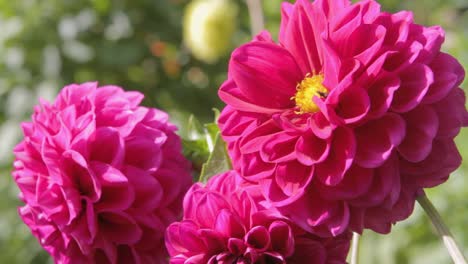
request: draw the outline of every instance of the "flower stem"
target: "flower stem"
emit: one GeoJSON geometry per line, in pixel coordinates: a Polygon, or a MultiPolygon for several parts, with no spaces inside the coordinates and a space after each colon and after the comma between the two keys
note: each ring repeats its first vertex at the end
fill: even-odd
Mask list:
{"type": "Polygon", "coordinates": [[[418,196],[417,200],[418,202],[424,210],[434,226],[438,234],[442,239],[451,257],[455,264],[467,264],[467,262],[456,243],[453,237],[448,228],[443,221],[440,215],[434,206],[430,201],[425,194],[418,196]]]}
{"type": "Polygon", "coordinates": [[[356,264],[358,263],[359,255],[359,245],[360,235],[357,233],[353,233],[352,243],[351,250],[351,257],[350,264],[356,264]]]}
{"type": "Polygon", "coordinates": [[[264,18],[262,8],[261,0],[246,0],[249,12],[251,24],[251,27],[252,35],[255,36],[259,33],[264,29],[264,18]]]}

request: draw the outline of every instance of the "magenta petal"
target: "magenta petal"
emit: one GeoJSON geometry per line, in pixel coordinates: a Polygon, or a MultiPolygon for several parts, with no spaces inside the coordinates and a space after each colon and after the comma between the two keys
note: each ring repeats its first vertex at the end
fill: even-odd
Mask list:
{"type": "Polygon", "coordinates": [[[458,88],[455,88],[442,100],[434,104],[433,106],[438,116],[439,120],[439,130],[436,138],[444,138],[446,137],[451,138],[456,136],[459,132],[462,126],[466,126],[467,112],[465,108],[465,95],[462,89],[458,88]]]}
{"type": "Polygon", "coordinates": [[[323,161],[328,155],[330,148],[330,140],[324,140],[317,137],[313,134],[306,134],[298,138],[295,147],[295,152],[297,160],[304,165],[309,166],[323,161]]]}
{"type": "Polygon", "coordinates": [[[142,231],[132,218],[128,214],[121,212],[104,212],[98,214],[99,229],[103,234],[106,237],[111,241],[118,244],[134,244],[140,239],[142,235],[142,231]]]}
{"type": "MultiPolygon", "coordinates": [[[[219,213],[222,209],[228,209],[232,206],[219,194],[215,192],[207,192],[203,194],[194,206],[195,206],[195,215],[194,213],[195,218],[200,225],[200,226],[205,227],[211,228],[215,226],[217,217],[219,213]]],[[[198,191],[202,193],[202,190],[198,191]]]]}
{"type": "Polygon", "coordinates": [[[370,108],[368,116],[371,118],[379,118],[383,116],[387,112],[391,105],[393,100],[394,93],[400,86],[400,80],[396,78],[388,77],[379,80],[370,87],[368,91],[369,96],[370,100],[370,108]]]}
{"type": "Polygon", "coordinates": [[[282,221],[275,221],[269,226],[269,230],[271,241],[271,248],[276,252],[280,253],[282,256],[287,257],[291,256],[294,253],[295,249],[294,247],[295,245],[294,237],[291,229],[289,225],[282,221]]]}
{"type": "Polygon", "coordinates": [[[418,162],[423,160],[430,154],[432,147],[432,142],[438,132],[439,124],[439,120],[437,114],[431,107],[421,106],[403,115],[407,125],[405,138],[398,148],[399,153],[407,160],[411,162],[418,162]]]}
{"type": "Polygon", "coordinates": [[[276,182],[278,186],[286,196],[288,196],[294,199],[298,199],[304,193],[305,189],[309,184],[312,179],[314,168],[315,167],[305,166],[295,161],[294,163],[286,165],[278,165],[276,172],[276,182]]]}
{"type": "Polygon", "coordinates": [[[457,60],[451,56],[445,53],[441,53],[431,62],[431,69],[434,73],[434,83],[430,86],[428,91],[422,103],[428,104],[433,103],[441,99],[447,95],[451,90],[461,84],[462,80],[464,79],[465,73],[463,68],[457,60]]]}
{"type": "Polygon", "coordinates": [[[399,169],[397,165],[398,159],[397,161],[396,155],[392,155],[384,164],[375,170],[372,176],[372,184],[366,193],[359,197],[355,199],[350,201],[351,206],[365,207],[369,207],[378,205],[390,194],[393,189],[396,180],[398,180],[397,184],[399,184],[399,169]]]}
{"type": "Polygon", "coordinates": [[[402,174],[408,175],[405,180],[412,184],[426,188],[430,188],[438,185],[444,182],[448,179],[450,173],[460,166],[462,160],[453,139],[442,139],[433,141],[431,154],[427,158],[420,162],[416,163],[412,163],[405,161],[402,162],[402,174]]]}
{"type": "Polygon", "coordinates": [[[233,52],[229,66],[230,74],[233,79],[246,98],[259,105],[270,108],[289,108],[293,102],[289,98],[294,95],[297,83],[303,79],[301,75],[295,61],[287,50],[275,44],[264,42],[253,42],[240,47],[233,52]]]}
{"type": "Polygon", "coordinates": [[[245,96],[233,80],[228,80],[219,88],[218,94],[221,100],[227,104],[238,110],[249,112],[261,113],[270,114],[282,111],[280,109],[270,108],[257,105],[252,101],[245,96]]]}
{"type": "Polygon", "coordinates": [[[433,73],[429,67],[423,64],[414,64],[407,69],[400,75],[400,79],[401,83],[399,89],[395,92],[393,101],[391,109],[397,112],[406,112],[416,107],[423,99],[434,79],[433,73]]]}
{"type": "Polygon", "coordinates": [[[263,226],[257,226],[255,227],[254,227],[247,233],[245,237],[245,241],[247,245],[260,251],[266,250],[266,249],[270,247],[270,235],[267,229],[263,226]]]}
{"type": "Polygon", "coordinates": [[[274,172],[276,165],[272,163],[267,163],[263,161],[259,155],[255,153],[256,154],[243,155],[241,162],[242,163],[241,168],[241,174],[248,179],[255,181],[271,176],[274,172]]]}
{"type": "Polygon", "coordinates": [[[290,136],[285,133],[277,133],[279,134],[270,135],[268,139],[261,147],[260,154],[263,160],[267,162],[277,163],[290,161],[295,159],[294,147],[298,138],[294,136],[290,136]]]}
{"type": "Polygon", "coordinates": [[[101,196],[95,207],[97,211],[119,211],[124,210],[130,207],[134,200],[135,196],[134,190],[128,183],[128,179],[118,170],[104,163],[95,162],[90,165],[93,171],[100,182],[102,190],[101,196]]]}
{"type": "Polygon", "coordinates": [[[282,4],[281,2],[281,23],[279,31],[279,39],[282,40],[286,38],[286,34],[289,21],[289,18],[291,14],[293,9],[293,5],[292,4],[287,2],[283,2],[282,4]]]}
{"type": "Polygon", "coordinates": [[[356,134],[358,148],[356,154],[356,162],[361,166],[367,168],[375,168],[381,166],[388,158],[391,154],[394,148],[398,146],[402,141],[404,139],[406,126],[404,120],[398,115],[389,113],[380,119],[370,122],[365,125],[360,127],[355,130],[356,134]]]}
{"type": "Polygon", "coordinates": [[[320,192],[322,197],[329,200],[348,200],[356,198],[365,193],[370,189],[373,178],[373,172],[371,169],[367,169],[360,167],[354,164],[346,173],[342,181],[338,185],[334,186],[318,185],[317,188],[320,192]]]}
{"type": "Polygon", "coordinates": [[[320,35],[325,27],[323,15],[317,12],[308,1],[301,1],[303,0],[297,2],[289,13],[287,25],[283,24],[286,28],[281,31],[280,42],[289,50],[296,60],[303,76],[309,73],[320,72],[322,68],[322,64],[323,60],[321,50],[321,40],[320,35]]]}
{"type": "Polygon", "coordinates": [[[245,234],[245,229],[242,223],[240,218],[236,215],[228,211],[230,210],[222,209],[219,213],[217,217],[215,222],[214,229],[218,231],[218,232],[226,237],[237,238],[242,239],[245,234]]]}
{"type": "Polygon", "coordinates": [[[317,164],[315,174],[320,182],[324,184],[333,186],[339,183],[343,179],[344,175],[351,165],[353,161],[356,151],[356,141],[352,132],[348,127],[339,127],[334,132],[328,157],[324,162],[317,164]]]}
{"type": "Polygon", "coordinates": [[[166,246],[168,250],[170,255],[176,255],[180,253],[185,254],[189,256],[194,255],[199,252],[203,251],[206,247],[201,238],[197,235],[198,226],[191,221],[184,221],[179,223],[179,222],[172,224],[167,228],[165,237],[166,241],[166,246]]]}
{"type": "Polygon", "coordinates": [[[165,195],[163,188],[159,182],[151,175],[144,171],[135,167],[130,166],[126,166],[123,170],[134,190],[135,198],[133,203],[132,208],[144,211],[150,211],[154,210],[160,206],[165,195]]]}
{"type": "Polygon", "coordinates": [[[345,124],[352,124],[361,121],[368,112],[370,108],[370,100],[368,94],[364,89],[357,87],[350,87],[347,89],[339,90],[337,89],[333,90],[328,98],[327,103],[334,104],[334,110],[337,116],[341,118],[345,124]]]}

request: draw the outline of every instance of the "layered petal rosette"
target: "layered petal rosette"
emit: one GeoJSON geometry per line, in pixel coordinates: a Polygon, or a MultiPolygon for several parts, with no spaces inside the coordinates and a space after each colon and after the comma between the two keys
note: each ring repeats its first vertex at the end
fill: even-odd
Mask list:
{"type": "Polygon", "coordinates": [[[205,187],[198,183],[189,190],[184,199],[184,220],[170,225],[166,232],[166,244],[171,257],[170,263],[176,264],[183,263],[188,264],[223,263],[227,264],[244,263],[323,263],[346,263],[345,259],[349,248],[350,234],[346,233],[334,238],[321,238],[306,232],[293,224],[274,210],[268,209],[259,191],[257,186],[248,184],[234,170],[212,177],[205,187]]]}
{"type": "Polygon", "coordinates": [[[20,190],[20,197],[26,204],[19,209],[20,215],[44,248],[51,254],[56,263],[165,263],[167,256],[164,245],[164,229],[181,216],[183,195],[191,184],[190,165],[182,156],[180,139],[175,133],[176,127],[168,122],[168,115],[160,110],[138,106],[144,96],[137,92],[127,92],[116,86],[97,87],[97,83],[86,83],[79,85],[74,84],[64,87],[53,104],[43,101],[35,107],[31,122],[22,123],[25,139],[14,148],[15,157],[13,176],[20,190]]]}
{"type": "Polygon", "coordinates": [[[345,0],[318,0],[312,3],[305,0],[298,0],[295,4],[283,3],[279,45],[273,41],[267,32],[260,33],[253,41],[238,48],[232,53],[227,80],[219,90],[219,96],[227,104],[219,119],[223,137],[227,142],[235,169],[246,179],[259,185],[266,199],[283,214],[308,231],[323,236],[341,234],[348,226],[357,233],[366,227],[382,233],[390,232],[391,224],[408,217],[412,212],[416,196],[425,188],[442,184],[460,164],[461,159],[453,140],[463,126],[468,124],[464,92],[458,87],[464,78],[464,70],[455,58],[440,51],[445,34],[439,26],[427,27],[413,23],[412,13],[405,11],[393,14],[382,12],[375,1],[361,1],[355,4],[345,0]]]}

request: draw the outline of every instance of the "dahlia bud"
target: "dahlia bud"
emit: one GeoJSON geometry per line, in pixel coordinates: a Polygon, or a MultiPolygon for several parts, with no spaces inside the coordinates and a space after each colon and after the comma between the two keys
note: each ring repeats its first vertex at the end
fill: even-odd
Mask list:
{"type": "Polygon", "coordinates": [[[230,0],[194,0],[186,8],[184,18],[184,40],[186,44],[196,58],[207,63],[213,63],[228,52],[233,34],[236,28],[236,23],[237,7],[235,3],[230,0]]]}

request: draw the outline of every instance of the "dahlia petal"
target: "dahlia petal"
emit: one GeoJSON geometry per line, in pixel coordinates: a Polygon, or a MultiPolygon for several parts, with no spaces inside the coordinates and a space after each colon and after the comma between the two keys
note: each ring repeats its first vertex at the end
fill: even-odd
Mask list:
{"type": "Polygon", "coordinates": [[[112,167],[107,164],[98,162],[91,163],[91,168],[99,180],[102,189],[101,192],[101,196],[98,203],[96,203],[95,208],[98,212],[103,211],[119,211],[127,209],[133,203],[135,196],[134,191],[128,183],[128,179],[118,170],[112,167]]]}
{"type": "Polygon", "coordinates": [[[75,185],[77,189],[83,197],[84,196],[88,197],[93,201],[97,201],[101,195],[101,187],[99,181],[93,171],[89,167],[84,157],[80,153],[70,150],[63,153],[62,163],[62,167],[64,175],[62,179],[66,181],[65,185],[71,184],[75,185]]]}
{"type": "Polygon", "coordinates": [[[119,166],[123,162],[124,158],[124,150],[125,148],[123,139],[119,134],[118,130],[111,128],[105,127],[101,127],[103,128],[98,128],[89,143],[89,149],[91,153],[90,160],[99,161],[109,164],[113,166],[119,166]]]}
{"type": "Polygon", "coordinates": [[[330,124],[330,123],[322,113],[316,113],[308,120],[308,124],[313,133],[319,138],[323,139],[327,139],[331,137],[334,129],[334,125],[330,124]]]}
{"type": "Polygon", "coordinates": [[[261,251],[265,250],[270,247],[270,236],[268,230],[263,226],[256,226],[249,230],[245,237],[245,241],[248,246],[256,249],[257,250],[261,251]]]}
{"type": "Polygon", "coordinates": [[[330,148],[330,140],[324,140],[315,136],[314,134],[305,134],[298,139],[295,145],[295,152],[297,160],[304,165],[309,166],[321,162],[327,158],[330,148]]]}
{"type": "Polygon", "coordinates": [[[251,101],[261,106],[280,109],[289,107],[292,103],[290,97],[294,95],[297,82],[302,79],[298,68],[295,61],[286,49],[271,43],[263,42],[251,42],[240,47],[233,52],[229,66],[231,76],[245,96],[251,101]]]}
{"type": "Polygon", "coordinates": [[[320,33],[325,26],[323,15],[318,13],[312,7],[311,2],[300,0],[293,6],[289,16],[287,24],[283,25],[288,27],[285,28],[280,36],[280,42],[289,50],[296,60],[301,71],[302,75],[321,71],[323,59],[320,52],[321,48],[321,44],[320,33]],[[312,18],[308,16],[312,14],[312,18]]]}
{"type": "MultiPolygon", "coordinates": [[[[273,114],[271,118],[276,124],[276,126],[287,132],[294,134],[300,133],[309,130],[307,123],[309,122],[310,116],[302,115],[297,115],[293,109],[287,110],[281,113],[277,113],[273,114]]],[[[311,116],[314,117],[315,115],[311,116]]]]}
{"type": "Polygon", "coordinates": [[[293,234],[291,229],[289,225],[282,221],[275,221],[269,226],[269,230],[271,241],[272,249],[276,252],[280,253],[282,256],[287,257],[291,256],[295,252],[294,247],[295,243],[293,234]]]}
{"type": "Polygon", "coordinates": [[[268,163],[264,162],[259,155],[260,154],[253,154],[243,155],[241,159],[241,174],[246,178],[253,181],[259,180],[270,176],[274,174],[274,172],[276,165],[272,163],[268,163]]]}
{"type": "Polygon", "coordinates": [[[217,216],[214,227],[214,229],[218,231],[218,232],[226,237],[237,238],[242,238],[245,234],[245,230],[240,218],[232,213],[225,209],[222,209],[217,216]]]}
{"type": "Polygon", "coordinates": [[[117,244],[134,244],[140,239],[142,235],[142,231],[132,218],[128,214],[121,212],[102,212],[98,214],[99,231],[108,239],[113,242],[117,244]]]}
{"type": "Polygon", "coordinates": [[[430,154],[432,147],[432,142],[438,132],[439,122],[436,112],[430,107],[421,106],[403,115],[407,125],[406,128],[406,135],[402,143],[398,147],[398,151],[402,157],[411,162],[419,162],[426,158],[430,154]]]}
{"type": "Polygon", "coordinates": [[[361,121],[364,116],[366,116],[370,108],[370,100],[368,94],[364,89],[357,87],[350,87],[347,89],[334,89],[330,94],[327,101],[328,104],[334,104],[334,111],[339,118],[343,120],[343,123],[348,124],[355,123],[361,121]]]}
{"type": "Polygon", "coordinates": [[[374,170],[372,177],[372,184],[366,193],[355,199],[349,201],[349,204],[353,206],[364,207],[369,207],[378,205],[393,191],[399,191],[393,188],[394,184],[399,184],[399,180],[398,176],[400,172],[397,165],[398,161],[395,154],[394,154],[382,165],[374,170]],[[394,182],[397,180],[398,178],[398,182],[394,182]]]}
{"type": "Polygon", "coordinates": [[[306,260],[311,260],[313,259],[315,263],[327,263],[327,255],[326,257],[327,252],[323,245],[315,241],[300,239],[295,243],[297,243],[296,247],[296,251],[289,263],[296,264],[302,263],[306,260]]]}
{"type": "Polygon", "coordinates": [[[221,134],[225,140],[225,141],[229,141],[230,138],[235,138],[244,131],[252,131],[253,127],[257,127],[255,117],[248,114],[241,115],[236,111],[232,107],[226,106],[221,113],[218,119],[218,123],[222,130],[221,134]]]}
{"type": "Polygon", "coordinates": [[[370,122],[365,125],[360,127],[355,130],[358,149],[357,150],[355,160],[357,164],[365,168],[375,168],[381,166],[390,156],[394,148],[398,146],[402,141],[404,139],[406,126],[404,120],[398,115],[391,113],[389,113],[380,119],[370,122]]]}
{"type": "Polygon", "coordinates": [[[229,237],[227,246],[230,253],[231,253],[234,255],[240,255],[244,253],[246,249],[247,246],[246,246],[244,241],[242,239],[234,238],[230,238],[229,237]]]}
{"type": "Polygon", "coordinates": [[[134,194],[135,196],[132,208],[137,209],[143,211],[152,211],[161,206],[163,198],[166,194],[164,193],[163,188],[157,179],[148,174],[147,172],[135,167],[131,166],[126,166],[123,171],[134,190],[134,194]]]}
{"type": "Polygon", "coordinates": [[[89,247],[96,236],[98,232],[98,225],[96,216],[93,209],[93,203],[89,199],[85,198],[83,200],[83,207],[84,213],[69,226],[68,225],[67,230],[69,227],[71,236],[74,237],[78,245],[83,252],[89,251],[89,247]]]}
{"type": "Polygon", "coordinates": [[[332,18],[336,16],[338,12],[350,6],[350,1],[348,0],[317,0],[313,2],[312,6],[317,9],[320,10],[321,13],[325,14],[328,19],[332,18]]]}
{"type": "Polygon", "coordinates": [[[261,158],[266,162],[285,162],[293,160],[296,158],[295,155],[294,147],[298,138],[294,136],[290,136],[285,133],[278,133],[269,136],[268,140],[261,145],[260,154],[261,158]]]}
{"type": "Polygon", "coordinates": [[[422,44],[423,47],[421,51],[417,53],[417,62],[428,63],[434,59],[434,57],[440,50],[445,37],[445,34],[443,30],[440,26],[425,27],[421,25],[411,24],[410,31],[410,36],[414,36],[414,38],[417,42],[422,44]]]}
{"type": "Polygon", "coordinates": [[[379,118],[385,115],[392,103],[394,94],[396,90],[400,87],[400,80],[396,78],[386,77],[388,78],[382,78],[372,85],[368,91],[370,102],[370,107],[368,115],[371,118],[379,118]]]}
{"type": "Polygon", "coordinates": [[[305,166],[299,163],[295,162],[296,163],[285,165],[279,164],[276,170],[276,182],[286,196],[293,197],[297,195],[301,195],[306,187],[312,179],[313,171],[314,167],[305,166]]]}
{"type": "Polygon", "coordinates": [[[393,101],[391,109],[397,112],[406,112],[416,107],[421,102],[428,90],[434,79],[433,74],[430,68],[423,64],[414,64],[408,68],[400,74],[400,79],[401,83],[399,89],[395,92],[393,101]]]}
{"type": "Polygon", "coordinates": [[[251,112],[258,113],[270,114],[282,111],[279,109],[273,108],[266,106],[266,107],[258,105],[252,102],[255,102],[246,97],[241,90],[236,86],[235,82],[231,80],[227,80],[219,89],[218,94],[221,100],[227,104],[241,111],[251,112]]]}
{"type": "Polygon", "coordinates": [[[465,121],[467,114],[467,112],[464,106],[465,104],[465,95],[462,89],[458,88],[455,88],[442,100],[433,105],[434,109],[438,115],[439,121],[439,130],[436,137],[439,138],[452,138],[456,136],[460,131],[461,126],[465,126],[465,121]]]}
{"type": "Polygon", "coordinates": [[[348,127],[339,127],[334,132],[330,150],[327,159],[323,162],[316,165],[316,170],[315,175],[320,182],[324,184],[333,186],[338,184],[343,179],[344,175],[353,162],[356,151],[356,141],[352,132],[348,127]]]}
{"type": "Polygon", "coordinates": [[[182,221],[184,222],[177,222],[172,224],[167,228],[166,233],[166,246],[171,256],[180,252],[180,253],[189,255],[191,253],[196,253],[201,251],[206,248],[203,242],[197,233],[198,227],[194,222],[187,220],[182,221]]]}
{"type": "Polygon", "coordinates": [[[448,179],[450,173],[460,166],[462,159],[457,149],[453,139],[443,139],[437,140],[437,139],[433,142],[431,154],[423,161],[416,163],[411,163],[406,161],[402,161],[401,169],[403,174],[406,175],[405,180],[407,183],[415,186],[421,186],[421,188],[430,188],[438,185],[444,182],[448,179]],[[450,156],[446,154],[450,152],[450,156]]]}
{"type": "Polygon", "coordinates": [[[434,83],[430,86],[428,91],[424,98],[423,103],[427,104],[431,104],[436,102],[442,99],[454,88],[458,87],[461,83],[464,78],[465,74],[464,69],[456,59],[449,55],[444,53],[440,53],[432,62],[430,66],[434,74],[434,83]]]}
{"type": "Polygon", "coordinates": [[[278,128],[273,120],[269,121],[264,123],[260,125],[249,127],[250,129],[245,131],[247,135],[244,137],[240,143],[241,145],[240,151],[245,154],[261,151],[262,147],[273,137],[274,138],[288,137],[286,133],[279,132],[280,129],[278,128]]]}
{"type": "Polygon", "coordinates": [[[268,31],[264,30],[261,31],[261,32],[254,37],[253,41],[257,41],[266,42],[274,43],[273,39],[272,39],[271,35],[268,31]]]}
{"type": "Polygon", "coordinates": [[[282,40],[286,38],[286,34],[289,21],[289,18],[293,10],[293,4],[286,2],[282,2],[281,5],[281,19],[279,33],[279,39],[282,40]]]}
{"type": "Polygon", "coordinates": [[[229,209],[230,207],[229,203],[220,195],[214,192],[205,192],[201,197],[194,206],[195,206],[195,212],[194,216],[198,223],[203,227],[214,227],[216,223],[217,213],[222,209],[229,209]]]}
{"type": "Polygon", "coordinates": [[[405,11],[400,11],[400,12],[393,14],[386,13],[382,13],[377,17],[375,22],[385,27],[387,31],[384,42],[384,45],[389,46],[395,46],[406,41],[407,41],[409,34],[410,28],[409,24],[413,23],[413,16],[411,12],[405,11]]]}
{"type": "Polygon", "coordinates": [[[144,170],[154,171],[158,170],[161,165],[162,159],[163,158],[161,153],[162,151],[154,141],[146,138],[133,137],[126,140],[125,145],[125,163],[140,168],[144,170]],[[141,159],[141,156],[148,157],[148,159],[141,159]]]}
{"type": "Polygon", "coordinates": [[[370,169],[363,168],[356,165],[353,165],[346,173],[342,181],[337,185],[332,187],[324,185],[317,185],[317,189],[318,189],[322,197],[329,200],[348,200],[356,198],[366,193],[371,188],[371,184],[373,179],[373,171],[370,169]]]}

